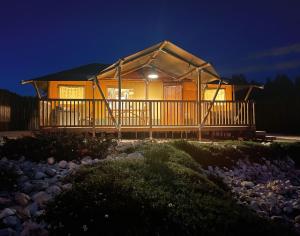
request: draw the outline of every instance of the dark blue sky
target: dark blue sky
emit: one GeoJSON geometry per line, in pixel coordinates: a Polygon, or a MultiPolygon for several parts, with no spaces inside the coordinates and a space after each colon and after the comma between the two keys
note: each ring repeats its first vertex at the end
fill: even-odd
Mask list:
{"type": "Polygon", "coordinates": [[[98,1],[86,0],[82,1],[44,0],[35,1],[31,0],[21,1],[5,0],[1,2],[0,12],[0,87],[24,94],[33,94],[33,90],[30,85],[24,86],[19,85],[19,81],[78,66],[84,64],[97,62],[102,63],[111,63],[119,58],[130,54],[156,43],[166,39],[214,64],[218,72],[223,76],[229,76],[238,73],[244,73],[247,78],[262,81],[267,77],[273,77],[279,73],[284,73],[293,77],[300,75],[300,0],[271,0],[233,1],[227,0],[211,1],[165,1],[133,1],[129,0],[117,1],[98,1]]]}

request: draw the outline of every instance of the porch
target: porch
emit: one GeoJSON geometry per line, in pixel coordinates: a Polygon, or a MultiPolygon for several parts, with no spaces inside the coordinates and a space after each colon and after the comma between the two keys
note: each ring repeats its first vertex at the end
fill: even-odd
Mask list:
{"type": "Polygon", "coordinates": [[[166,100],[122,100],[121,102],[117,99],[41,99],[39,103],[39,114],[40,128],[45,129],[74,128],[96,132],[136,132],[141,131],[148,132],[152,137],[152,132],[181,131],[194,131],[198,132],[207,131],[255,130],[255,105],[253,101],[204,101],[166,100]]]}

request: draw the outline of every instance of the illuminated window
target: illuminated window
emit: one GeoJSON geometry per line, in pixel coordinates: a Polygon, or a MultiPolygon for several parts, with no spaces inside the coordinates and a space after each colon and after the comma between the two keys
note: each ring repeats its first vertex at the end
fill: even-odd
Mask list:
{"type": "MultiPolygon", "coordinates": [[[[121,99],[132,99],[132,98],[134,94],[133,89],[121,89],[121,99]]],[[[108,98],[111,99],[118,99],[118,90],[119,92],[118,88],[108,88],[107,93],[108,91],[108,98]]]]}
{"type": "Polygon", "coordinates": [[[82,86],[59,86],[59,98],[62,99],[84,99],[84,87],[82,86]]]}
{"type": "MultiPolygon", "coordinates": [[[[204,93],[204,100],[209,100],[209,101],[213,100],[214,97],[217,90],[218,89],[206,89],[204,93]]],[[[216,100],[217,101],[222,101],[226,100],[225,93],[225,89],[220,89],[217,95],[216,100]]]]}

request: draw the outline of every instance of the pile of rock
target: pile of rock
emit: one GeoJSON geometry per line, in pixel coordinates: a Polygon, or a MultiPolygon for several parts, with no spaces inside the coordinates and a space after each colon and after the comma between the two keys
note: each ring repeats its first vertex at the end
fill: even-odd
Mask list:
{"type": "Polygon", "coordinates": [[[223,180],[231,190],[238,203],[247,206],[261,216],[272,220],[294,226],[296,230],[300,233],[300,170],[295,168],[295,164],[293,160],[287,157],[285,160],[272,160],[272,161],[262,158],[261,163],[254,163],[247,160],[239,160],[232,168],[208,167],[208,174],[217,176],[222,178],[223,180]]]}
{"type": "Polygon", "coordinates": [[[68,162],[63,160],[56,163],[53,157],[49,157],[47,163],[37,163],[27,160],[23,156],[17,161],[4,158],[0,159],[0,165],[5,166],[13,167],[18,176],[17,185],[13,187],[14,191],[0,191],[0,221],[7,227],[0,230],[0,235],[17,235],[21,233],[21,235],[47,235],[47,226],[45,222],[37,222],[38,217],[44,214],[46,203],[65,190],[72,188],[72,184],[62,180],[68,175],[73,173],[82,165],[94,164],[100,161],[87,156],[79,162],[71,161],[68,162]]]}

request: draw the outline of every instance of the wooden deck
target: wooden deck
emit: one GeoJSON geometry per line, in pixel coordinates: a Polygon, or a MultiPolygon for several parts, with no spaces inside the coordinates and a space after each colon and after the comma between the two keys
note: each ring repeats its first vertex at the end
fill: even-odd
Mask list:
{"type": "Polygon", "coordinates": [[[217,101],[213,103],[210,101],[202,101],[199,103],[195,101],[170,100],[166,101],[162,100],[122,100],[120,104],[118,100],[90,99],[78,100],[48,99],[42,99],[39,103],[39,112],[40,128],[56,130],[66,129],[79,131],[114,132],[142,132],[189,131],[234,131],[255,130],[255,104],[251,101],[217,101]]]}

